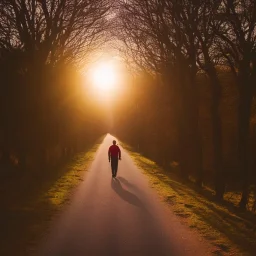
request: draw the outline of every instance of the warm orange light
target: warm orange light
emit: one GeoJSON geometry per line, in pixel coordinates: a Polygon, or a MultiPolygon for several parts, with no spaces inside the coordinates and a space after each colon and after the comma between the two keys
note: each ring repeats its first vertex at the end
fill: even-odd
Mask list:
{"type": "Polygon", "coordinates": [[[118,81],[117,71],[115,69],[114,65],[110,62],[105,62],[94,66],[91,71],[91,79],[94,86],[99,90],[104,92],[108,92],[114,89],[118,81]]]}
{"type": "Polygon", "coordinates": [[[105,58],[94,62],[87,66],[87,68],[83,75],[85,92],[89,97],[90,99],[98,101],[100,104],[103,103],[103,105],[110,104],[110,105],[114,102],[122,100],[125,98],[127,86],[129,82],[127,71],[124,65],[121,61],[116,58],[105,58]]]}

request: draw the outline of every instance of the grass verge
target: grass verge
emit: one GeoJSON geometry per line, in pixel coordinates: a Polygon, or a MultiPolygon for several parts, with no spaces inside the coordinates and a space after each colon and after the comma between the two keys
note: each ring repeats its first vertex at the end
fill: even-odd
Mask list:
{"type": "Polygon", "coordinates": [[[212,190],[206,187],[199,190],[190,182],[184,182],[174,173],[164,170],[153,161],[134,151],[133,148],[121,142],[122,147],[127,150],[139,168],[148,176],[150,184],[157,191],[161,198],[181,220],[181,222],[193,229],[197,230],[202,236],[212,244],[215,249],[212,251],[212,255],[255,255],[256,249],[256,216],[249,212],[241,212],[235,205],[225,201],[221,203],[214,201],[214,195],[212,190]]]}
{"type": "Polygon", "coordinates": [[[102,141],[103,136],[85,151],[78,154],[65,164],[58,168],[45,172],[45,174],[39,177],[23,177],[21,181],[17,179],[10,181],[8,186],[2,191],[4,199],[0,216],[2,221],[0,240],[0,255],[16,255],[23,256],[34,255],[38,243],[46,234],[50,226],[51,221],[69,201],[73,192],[75,187],[83,180],[83,177],[93,159],[98,148],[102,141]]]}

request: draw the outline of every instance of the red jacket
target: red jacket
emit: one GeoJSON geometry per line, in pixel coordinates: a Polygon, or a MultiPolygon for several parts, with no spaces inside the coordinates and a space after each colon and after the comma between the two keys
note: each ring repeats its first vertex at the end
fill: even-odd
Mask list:
{"type": "Polygon", "coordinates": [[[117,145],[113,145],[109,147],[108,153],[109,159],[112,157],[122,158],[121,157],[121,153],[120,149],[117,145]]]}

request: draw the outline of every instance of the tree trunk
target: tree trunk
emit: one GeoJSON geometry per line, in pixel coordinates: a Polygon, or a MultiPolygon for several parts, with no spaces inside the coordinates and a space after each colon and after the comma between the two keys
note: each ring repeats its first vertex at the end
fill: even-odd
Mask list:
{"type": "Polygon", "coordinates": [[[198,154],[198,167],[197,172],[196,183],[197,187],[201,188],[203,184],[203,156],[202,141],[201,134],[198,134],[197,138],[198,154]]]}
{"type": "Polygon", "coordinates": [[[182,175],[184,179],[187,179],[190,173],[195,175],[196,179],[196,184],[201,188],[203,179],[202,158],[202,151],[201,136],[199,128],[199,121],[198,123],[199,115],[199,111],[198,90],[197,85],[195,81],[196,72],[191,71],[189,67],[185,72],[190,75],[183,80],[182,92],[181,90],[182,98],[182,114],[180,115],[180,119],[182,130],[181,137],[181,143],[182,143],[180,152],[183,163],[182,164],[182,175]]]}
{"type": "Polygon", "coordinates": [[[195,175],[196,180],[196,184],[198,187],[202,187],[203,179],[203,167],[202,160],[203,162],[202,151],[202,146],[201,133],[199,125],[199,106],[198,85],[196,82],[197,69],[195,64],[193,69],[191,67],[190,74],[188,84],[189,88],[187,88],[187,97],[186,101],[188,116],[188,123],[186,127],[188,131],[189,137],[189,141],[188,141],[190,148],[189,157],[190,155],[190,164],[192,173],[195,175]]]}
{"type": "Polygon", "coordinates": [[[178,135],[179,146],[178,150],[180,171],[181,178],[185,180],[188,179],[188,172],[189,168],[188,159],[189,151],[190,151],[188,146],[189,144],[188,127],[188,106],[187,108],[188,102],[185,100],[188,98],[187,94],[189,94],[187,91],[186,81],[184,81],[184,75],[180,74],[179,74],[179,88],[177,88],[178,101],[177,102],[177,111],[176,116],[178,127],[179,134],[178,135]]]}
{"type": "Polygon", "coordinates": [[[239,135],[238,141],[239,145],[238,145],[240,165],[240,173],[243,174],[242,177],[243,186],[242,191],[242,195],[241,200],[239,204],[240,208],[245,209],[248,202],[249,188],[249,174],[250,170],[249,166],[250,152],[249,146],[250,128],[251,105],[253,96],[250,84],[245,82],[240,88],[240,93],[239,116],[239,131],[238,137],[239,135]]]}
{"type": "Polygon", "coordinates": [[[209,50],[207,46],[201,37],[202,48],[205,60],[206,67],[205,70],[210,80],[211,87],[212,93],[212,99],[210,111],[211,115],[212,123],[212,131],[213,153],[214,154],[213,158],[215,174],[215,187],[216,197],[218,200],[222,200],[225,192],[226,178],[225,171],[223,168],[223,163],[222,140],[222,134],[221,119],[219,109],[222,91],[221,85],[214,65],[209,54],[209,50]]]}
{"type": "Polygon", "coordinates": [[[185,135],[185,129],[186,125],[185,120],[187,119],[186,112],[185,110],[184,112],[184,92],[183,94],[184,88],[182,88],[182,87],[184,83],[184,78],[183,71],[182,73],[183,68],[179,61],[178,61],[176,66],[175,67],[173,80],[171,86],[172,90],[171,97],[172,95],[173,111],[173,122],[176,126],[177,132],[177,149],[176,147],[177,155],[176,155],[179,165],[179,174],[183,179],[187,179],[188,176],[187,173],[186,161],[187,149],[185,145],[186,140],[185,135]]]}
{"type": "Polygon", "coordinates": [[[222,144],[222,134],[221,119],[219,111],[219,108],[221,96],[221,86],[216,73],[215,71],[210,71],[210,72],[209,76],[211,80],[212,94],[211,115],[212,119],[212,132],[213,146],[214,158],[215,180],[215,187],[216,197],[218,200],[222,200],[225,192],[226,178],[225,170],[223,168],[222,144]]]}
{"type": "Polygon", "coordinates": [[[197,85],[193,79],[192,82],[190,92],[187,96],[188,96],[187,103],[188,122],[186,127],[188,136],[187,146],[189,147],[188,158],[190,163],[188,168],[191,169],[192,173],[194,174],[196,179],[196,183],[198,187],[202,187],[203,179],[202,150],[202,146],[201,133],[199,127],[199,105],[197,85]]]}

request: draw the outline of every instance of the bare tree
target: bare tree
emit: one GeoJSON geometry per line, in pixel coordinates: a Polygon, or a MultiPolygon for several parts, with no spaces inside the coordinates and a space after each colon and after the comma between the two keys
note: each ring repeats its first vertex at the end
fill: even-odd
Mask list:
{"type": "Polygon", "coordinates": [[[163,20],[165,31],[168,31],[168,39],[175,44],[176,48],[174,52],[175,59],[175,63],[178,67],[179,76],[180,92],[183,101],[182,106],[183,111],[180,111],[181,116],[185,118],[181,122],[180,128],[182,132],[180,133],[181,149],[180,155],[185,154],[183,161],[187,165],[183,166],[185,170],[193,170],[197,178],[197,183],[200,187],[202,184],[202,159],[201,136],[199,131],[198,116],[199,111],[198,107],[198,87],[196,81],[196,76],[198,71],[197,60],[199,42],[195,33],[200,15],[199,17],[200,5],[200,1],[182,0],[184,1],[162,1],[164,8],[165,6],[163,20]]]}
{"type": "MultiPolygon", "coordinates": [[[[184,178],[188,175],[186,172],[189,164],[188,155],[193,158],[195,169],[198,170],[198,174],[201,173],[201,160],[200,135],[198,129],[198,120],[197,91],[195,79],[198,69],[196,61],[198,40],[193,31],[197,21],[198,5],[193,4],[192,1],[158,1],[148,0],[138,1],[134,0],[132,1],[119,1],[119,21],[121,25],[118,31],[118,37],[124,44],[126,48],[126,53],[138,66],[159,74],[167,81],[172,82],[170,97],[172,97],[172,108],[176,108],[176,120],[179,125],[180,139],[180,163],[182,167],[184,178]],[[191,138],[195,139],[194,144],[191,138]],[[192,152],[196,152],[195,156],[192,152]]],[[[190,170],[192,165],[190,161],[190,170]]]]}
{"type": "Polygon", "coordinates": [[[221,40],[218,46],[221,50],[222,55],[233,72],[236,78],[240,96],[239,103],[238,117],[239,121],[238,147],[240,164],[240,170],[243,181],[243,191],[240,203],[241,208],[245,208],[247,203],[249,190],[248,189],[249,184],[250,160],[249,140],[250,136],[250,123],[252,99],[255,91],[256,71],[255,61],[256,51],[256,2],[253,0],[243,1],[223,0],[218,11],[218,20],[222,20],[222,25],[215,27],[215,32],[221,40]]]}
{"type": "Polygon", "coordinates": [[[60,77],[65,77],[61,72],[65,64],[81,64],[87,61],[87,56],[100,47],[106,40],[107,28],[109,24],[112,4],[112,0],[90,0],[86,1],[78,0],[1,0],[0,5],[0,58],[1,72],[1,114],[2,120],[1,124],[4,135],[6,145],[11,144],[20,152],[20,163],[24,162],[25,154],[36,151],[43,151],[51,143],[57,143],[57,137],[65,144],[65,137],[71,137],[75,134],[68,123],[69,116],[74,117],[77,111],[71,107],[78,97],[74,96],[72,100],[66,100],[67,104],[63,104],[64,98],[70,98],[72,91],[63,88],[68,85],[66,81],[61,81],[60,77]],[[60,105],[67,115],[62,116],[57,113],[60,105]],[[50,134],[55,132],[55,140],[51,140],[50,134]],[[33,143],[37,137],[38,143],[33,143]],[[54,79],[59,82],[54,83],[54,79]]]}
{"type": "Polygon", "coordinates": [[[108,17],[111,6],[111,1],[107,0],[93,0],[85,1],[77,0],[73,1],[69,0],[1,0],[0,11],[1,22],[0,29],[0,43],[3,48],[17,47],[22,48],[26,54],[28,59],[43,63],[54,63],[59,60],[75,60],[83,58],[89,53],[100,45],[104,39],[104,32],[108,25],[108,17]]]}
{"type": "Polygon", "coordinates": [[[211,109],[212,125],[213,156],[214,160],[215,178],[215,186],[216,196],[218,199],[222,199],[225,191],[226,178],[225,171],[223,167],[222,140],[222,132],[221,123],[220,112],[219,108],[222,94],[222,88],[221,83],[218,76],[218,72],[215,67],[218,65],[220,53],[217,46],[217,38],[213,25],[217,28],[222,25],[222,21],[217,21],[216,18],[218,11],[222,1],[221,0],[217,1],[207,0],[209,1],[198,1],[199,6],[198,17],[198,22],[195,27],[194,31],[199,42],[199,52],[197,61],[201,69],[208,75],[211,87],[212,97],[211,109]]]}

